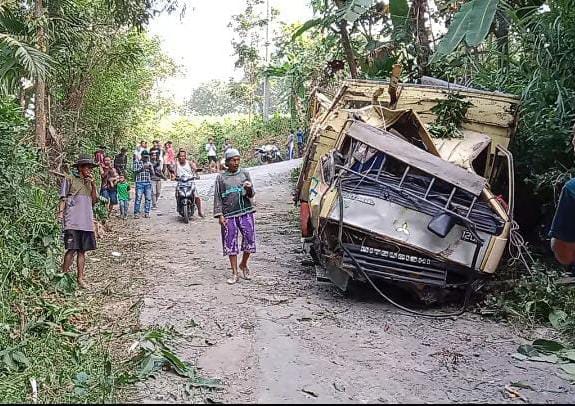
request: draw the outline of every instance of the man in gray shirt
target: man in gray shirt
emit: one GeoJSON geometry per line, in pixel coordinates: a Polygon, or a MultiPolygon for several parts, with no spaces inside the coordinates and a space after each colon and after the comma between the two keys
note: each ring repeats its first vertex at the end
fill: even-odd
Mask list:
{"type": "Polygon", "coordinates": [[[215,182],[214,201],[214,217],[218,218],[221,228],[222,234],[223,254],[229,257],[232,272],[232,276],[227,282],[234,285],[238,280],[238,266],[237,257],[240,250],[238,246],[238,235],[242,234],[241,250],[243,254],[239,268],[242,272],[244,279],[250,279],[249,275],[248,260],[251,254],[256,252],[255,220],[254,215],[255,209],[251,200],[255,195],[249,172],[240,168],[240,155],[238,149],[230,148],[225,152],[225,159],[227,170],[222,174],[218,175],[215,182]]]}

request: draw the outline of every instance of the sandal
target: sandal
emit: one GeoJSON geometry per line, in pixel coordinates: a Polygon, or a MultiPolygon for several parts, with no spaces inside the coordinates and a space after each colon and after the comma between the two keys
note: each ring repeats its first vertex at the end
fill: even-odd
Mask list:
{"type": "Polygon", "coordinates": [[[239,279],[237,275],[233,275],[232,278],[228,279],[227,282],[228,284],[232,285],[238,282],[239,279]]]}
{"type": "Polygon", "coordinates": [[[250,271],[248,267],[246,266],[243,267],[241,266],[239,267],[242,272],[242,274],[243,278],[247,280],[251,280],[251,277],[249,275],[250,271]]]}

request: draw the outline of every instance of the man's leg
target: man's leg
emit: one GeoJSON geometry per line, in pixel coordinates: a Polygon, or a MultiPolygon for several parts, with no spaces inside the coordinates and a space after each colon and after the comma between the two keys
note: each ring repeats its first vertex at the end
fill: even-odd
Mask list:
{"type": "Polygon", "coordinates": [[[139,216],[141,204],[142,195],[144,192],[144,188],[142,183],[140,182],[136,182],[136,194],[134,206],[134,217],[139,216]]]}
{"type": "Polygon", "coordinates": [[[62,270],[65,274],[69,272],[73,262],[74,256],[76,252],[75,250],[67,250],[64,256],[62,270]]]}
{"type": "Polygon", "coordinates": [[[152,208],[154,208],[154,210],[157,206],[158,194],[157,192],[158,182],[153,180],[152,183],[152,208]]]}
{"type": "Polygon", "coordinates": [[[238,268],[243,272],[244,278],[249,279],[249,272],[248,261],[251,254],[256,252],[256,243],[255,220],[253,212],[240,216],[237,220],[239,229],[242,235],[242,240],[241,249],[243,252],[242,260],[238,268]]]}
{"type": "Polygon", "coordinates": [[[225,225],[221,226],[222,240],[224,256],[225,255],[229,256],[230,265],[232,269],[232,278],[228,279],[228,283],[232,284],[237,282],[238,276],[238,267],[237,263],[238,247],[237,239],[238,235],[238,229],[235,218],[228,218],[225,225]]]}
{"type": "Polygon", "coordinates": [[[195,196],[194,200],[197,208],[199,218],[200,217],[204,217],[204,214],[202,208],[202,202],[200,197],[199,196],[195,196]]]}
{"type": "Polygon", "coordinates": [[[85,251],[78,251],[77,258],[77,279],[78,285],[82,288],[86,288],[87,286],[85,282],[85,251]]]}
{"type": "Polygon", "coordinates": [[[144,184],[145,204],[144,209],[146,217],[147,215],[148,217],[151,209],[152,199],[152,187],[151,182],[148,182],[144,184]]]}

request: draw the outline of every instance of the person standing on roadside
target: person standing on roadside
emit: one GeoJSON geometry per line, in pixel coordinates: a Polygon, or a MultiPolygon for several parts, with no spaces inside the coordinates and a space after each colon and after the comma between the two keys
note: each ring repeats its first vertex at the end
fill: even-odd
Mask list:
{"type": "Polygon", "coordinates": [[[291,128],[289,134],[287,138],[286,146],[288,150],[288,158],[289,160],[293,159],[294,147],[294,141],[295,137],[294,133],[292,129],[291,128]]]}
{"type": "Polygon", "coordinates": [[[118,178],[117,172],[112,166],[112,161],[110,157],[105,157],[103,166],[101,169],[101,184],[100,195],[105,198],[108,202],[108,217],[109,217],[118,201],[117,200],[116,185],[118,178]]]}
{"type": "Polygon", "coordinates": [[[97,249],[94,228],[93,205],[99,200],[92,174],[92,169],[98,165],[88,156],[82,154],[74,165],[79,174],[65,177],[62,182],[60,192],[60,201],[58,215],[58,219],[63,222],[65,252],[62,269],[64,273],[69,272],[75,255],[77,259],[77,277],[78,285],[82,288],[86,288],[85,277],[85,252],[97,249]]]}
{"type": "Polygon", "coordinates": [[[175,168],[176,158],[174,149],[171,141],[168,141],[165,145],[165,154],[166,158],[164,162],[164,174],[169,174],[170,180],[174,180],[175,176],[175,168]]]}
{"type": "Polygon", "coordinates": [[[205,150],[207,151],[208,161],[210,172],[214,172],[217,168],[218,167],[217,160],[217,150],[212,138],[210,138],[208,142],[205,146],[205,150]]]}
{"type": "Polygon", "coordinates": [[[162,172],[162,161],[158,157],[158,149],[152,149],[151,157],[150,161],[152,165],[153,170],[151,175],[152,191],[152,209],[157,209],[157,204],[160,197],[161,196],[162,180],[165,180],[165,177],[162,172]]]}
{"type": "Polygon", "coordinates": [[[238,241],[238,235],[242,234],[241,250],[243,254],[239,268],[242,272],[243,279],[250,279],[248,263],[250,255],[256,252],[255,220],[254,215],[255,209],[252,203],[252,199],[256,194],[248,171],[240,168],[240,154],[237,149],[229,148],[225,156],[227,170],[222,174],[218,174],[215,182],[214,201],[214,217],[218,219],[221,228],[223,251],[224,256],[228,256],[232,270],[232,276],[226,283],[235,284],[238,280],[238,263],[237,258],[239,254],[238,241]]]}
{"type": "MultiPolygon", "coordinates": [[[[568,265],[571,273],[575,276],[575,178],[571,178],[563,187],[549,234],[551,238],[551,247],[557,261],[564,265],[568,265]]],[[[572,145],[575,151],[575,123],[572,130],[573,132],[572,145]]]]}
{"type": "Polygon", "coordinates": [[[157,154],[157,158],[160,162],[163,167],[164,157],[165,159],[165,153],[161,146],[159,141],[154,139],[152,148],[149,151],[151,156],[155,153],[157,154]]]}
{"type": "Polygon", "coordinates": [[[298,129],[296,134],[298,149],[298,156],[300,159],[303,155],[304,145],[304,133],[301,127],[299,128],[298,129]]]}
{"type": "Polygon", "coordinates": [[[125,220],[127,219],[128,209],[130,197],[129,193],[130,189],[130,186],[126,179],[124,174],[119,174],[119,181],[117,185],[117,194],[120,210],[121,219],[125,220]]]}
{"type": "Polygon", "coordinates": [[[153,168],[149,158],[149,152],[145,149],[141,154],[142,159],[134,162],[134,168],[136,191],[136,195],[134,205],[134,218],[138,220],[141,207],[142,195],[145,199],[144,210],[144,218],[150,218],[150,213],[152,201],[152,186],[151,177],[153,172],[153,168]]]}
{"type": "Polygon", "coordinates": [[[96,164],[101,168],[102,168],[104,164],[104,160],[106,156],[105,151],[105,146],[101,145],[100,145],[95,153],[94,159],[96,164]]]}
{"type": "MultiPolygon", "coordinates": [[[[178,160],[176,164],[176,174],[177,178],[184,177],[195,177],[197,169],[196,163],[192,160],[187,160],[187,152],[181,148],[178,154],[178,160]]],[[[195,198],[195,202],[198,212],[198,216],[203,218],[204,216],[202,207],[201,198],[196,194],[195,198]]],[[[176,201],[177,199],[177,187],[176,189],[176,201]]]]}
{"type": "Polygon", "coordinates": [[[125,148],[121,148],[120,153],[116,155],[113,162],[114,167],[119,175],[120,174],[126,174],[127,162],[127,149],[125,148]]]}
{"type": "Polygon", "coordinates": [[[140,161],[142,157],[142,153],[143,151],[147,151],[147,143],[145,140],[141,140],[139,145],[135,148],[134,153],[134,161],[140,161]]]}

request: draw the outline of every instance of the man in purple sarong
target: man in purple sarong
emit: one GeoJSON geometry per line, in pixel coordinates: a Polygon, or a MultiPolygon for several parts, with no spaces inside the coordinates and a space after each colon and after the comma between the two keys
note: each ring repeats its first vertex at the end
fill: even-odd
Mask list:
{"type": "Polygon", "coordinates": [[[255,193],[249,172],[240,168],[240,155],[238,149],[230,148],[225,153],[225,161],[227,169],[224,173],[218,175],[215,182],[214,201],[214,217],[219,219],[222,232],[223,255],[228,256],[232,270],[232,277],[226,281],[230,284],[235,284],[239,279],[238,267],[242,272],[243,279],[250,279],[248,264],[248,260],[251,254],[256,252],[256,242],[254,213],[255,209],[252,202],[255,193]],[[237,257],[241,249],[243,254],[239,267],[237,257]],[[238,245],[238,235],[242,233],[242,243],[240,248],[238,245]]]}

